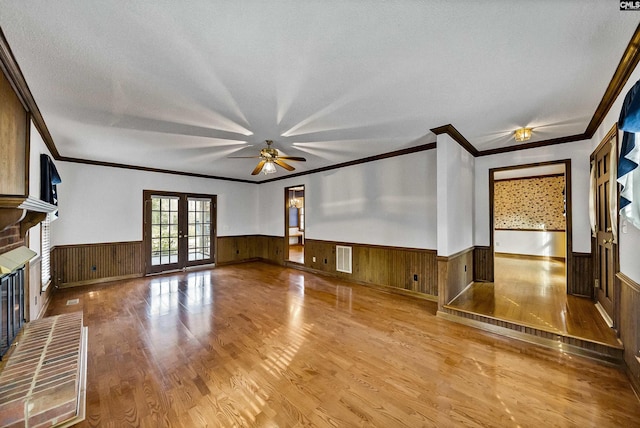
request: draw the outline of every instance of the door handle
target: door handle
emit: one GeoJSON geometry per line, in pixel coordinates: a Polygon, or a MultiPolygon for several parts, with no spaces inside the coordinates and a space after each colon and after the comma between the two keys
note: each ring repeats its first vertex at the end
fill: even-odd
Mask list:
{"type": "Polygon", "coordinates": [[[612,237],[611,239],[603,239],[602,242],[603,245],[611,244],[613,241],[612,237]]]}
{"type": "Polygon", "coordinates": [[[612,230],[612,228],[611,227],[607,227],[606,230],[606,232],[611,232],[612,230]]]}

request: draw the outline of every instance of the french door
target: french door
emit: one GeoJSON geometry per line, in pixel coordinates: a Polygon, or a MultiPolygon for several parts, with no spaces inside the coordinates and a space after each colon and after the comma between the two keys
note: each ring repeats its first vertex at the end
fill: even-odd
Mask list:
{"type": "Polygon", "coordinates": [[[215,263],[215,243],[216,196],[211,195],[176,193],[144,190],[143,194],[144,200],[144,243],[147,274],[180,269],[191,266],[215,263]]]}

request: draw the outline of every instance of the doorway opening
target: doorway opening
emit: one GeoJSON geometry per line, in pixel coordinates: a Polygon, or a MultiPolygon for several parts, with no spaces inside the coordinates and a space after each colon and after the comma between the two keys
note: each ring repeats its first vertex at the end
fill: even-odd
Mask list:
{"type": "Polygon", "coordinates": [[[573,265],[582,262],[582,253],[578,260],[572,250],[571,160],[558,161],[491,169],[489,177],[490,248],[494,274],[491,282],[474,282],[446,307],[457,311],[477,315],[482,319],[506,321],[509,325],[524,326],[556,335],[575,337],[615,347],[619,346],[616,336],[599,315],[589,292],[593,290],[593,283],[573,265]]]}
{"type": "Polygon", "coordinates": [[[304,185],[289,187],[285,189],[285,260],[296,263],[304,264],[305,219],[305,189],[304,185]]]}
{"type": "Polygon", "coordinates": [[[144,220],[143,235],[145,258],[146,274],[151,274],[182,269],[195,266],[215,263],[215,235],[216,195],[191,194],[144,190],[143,195],[143,216],[144,220]]]}

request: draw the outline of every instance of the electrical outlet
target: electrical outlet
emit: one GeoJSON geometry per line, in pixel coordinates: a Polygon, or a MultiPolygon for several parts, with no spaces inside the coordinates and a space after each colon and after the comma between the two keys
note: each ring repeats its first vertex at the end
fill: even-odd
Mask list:
{"type": "Polygon", "coordinates": [[[418,275],[416,274],[413,275],[413,280],[416,281],[418,281],[418,275]]]}
{"type": "Polygon", "coordinates": [[[95,265],[92,265],[91,267],[91,271],[94,271],[94,273],[97,269],[95,265]]]}
{"type": "Polygon", "coordinates": [[[324,262],[325,265],[326,263],[327,265],[328,261],[325,257],[324,262]]]}
{"type": "Polygon", "coordinates": [[[314,256],[313,258],[312,256],[312,260],[315,264],[316,260],[316,257],[314,256]]]}

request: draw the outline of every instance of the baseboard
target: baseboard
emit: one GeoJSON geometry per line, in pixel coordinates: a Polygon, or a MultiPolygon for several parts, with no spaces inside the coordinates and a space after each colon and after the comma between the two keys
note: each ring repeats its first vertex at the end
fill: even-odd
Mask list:
{"type": "Polygon", "coordinates": [[[613,321],[609,315],[607,314],[605,310],[600,303],[601,302],[597,302],[595,305],[596,308],[607,325],[611,328],[613,328],[613,321]]]}
{"type": "Polygon", "coordinates": [[[89,280],[81,281],[70,283],[63,283],[58,286],[59,289],[71,288],[80,286],[100,284],[102,283],[118,281],[129,279],[141,278],[145,275],[141,274],[131,274],[129,275],[117,276],[113,277],[99,278],[89,280]]]}
{"type": "MultiPolygon", "coordinates": [[[[437,303],[439,297],[400,288],[350,279],[345,278],[335,273],[310,268],[302,264],[286,262],[285,266],[291,268],[315,274],[322,276],[329,277],[356,284],[376,289],[380,291],[395,294],[412,297],[437,303]]],[[[270,262],[266,260],[261,260],[268,263],[270,262]]]]}
{"type": "Polygon", "coordinates": [[[532,255],[507,253],[495,252],[495,256],[498,257],[510,258],[530,260],[551,260],[564,262],[566,259],[565,257],[549,256],[532,255]]]}

